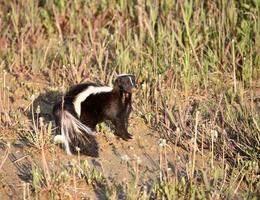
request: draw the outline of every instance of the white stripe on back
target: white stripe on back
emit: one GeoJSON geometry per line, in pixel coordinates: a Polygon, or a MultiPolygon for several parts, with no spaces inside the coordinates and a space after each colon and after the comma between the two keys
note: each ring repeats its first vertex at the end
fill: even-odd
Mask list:
{"type": "Polygon", "coordinates": [[[81,103],[86,100],[87,97],[93,94],[104,93],[110,92],[114,89],[112,87],[104,86],[89,86],[89,87],[77,95],[73,103],[74,105],[75,110],[78,115],[79,118],[81,114],[81,103]]]}

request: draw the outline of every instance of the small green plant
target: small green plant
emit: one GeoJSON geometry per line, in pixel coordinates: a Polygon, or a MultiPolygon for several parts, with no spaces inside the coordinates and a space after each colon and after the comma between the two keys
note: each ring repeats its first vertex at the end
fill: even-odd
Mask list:
{"type": "Polygon", "coordinates": [[[47,123],[49,124],[44,124],[43,119],[42,117],[39,117],[40,111],[40,106],[37,107],[36,112],[36,117],[33,110],[33,102],[32,105],[32,116],[33,126],[33,130],[29,130],[27,134],[24,135],[31,144],[39,149],[45,148],[46,146],[51,145],[52,135],[52,122],[47,123]]]}

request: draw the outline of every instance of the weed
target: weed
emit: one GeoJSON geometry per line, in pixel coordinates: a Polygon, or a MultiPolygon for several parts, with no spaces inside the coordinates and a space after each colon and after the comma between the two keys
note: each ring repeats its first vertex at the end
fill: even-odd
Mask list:
{"type": "MultiPolygon", "coordinates": [[[[155,177],[152,185],[140,184],[140,170],[136,161],[134,166],[134,182],[129,178],[126,184],[104,182],[102,174],[79,162],[73,165],[73,170],[66,170],[56,174],[49,169],[43,153],[51,143],[52,124],[41,123],[39,113],[33,111],[33,126],[27,133],[27,139],[42,152],[43,170],[34,169],[33,189],[40,191],[43,183],[61,199],[68,197],[78,198],[78,180],[83,178],[88,184],[96,181],[103,182],[105,193],[111,200],[122,196],[129,199],[182,199],[215,199],[256,198],[259,193],[259,165],[260,145],[259,90],[260,65],[259,52],[259,14],[260,6],[259,1],[212,1],[176,0],[172,1],[142,0],[129,2],[123,1],[68,1],[61,0],[39,1],[25,0],[27,1],[5,1],[0,3],[0,13],[3,17],[0,21],[0,64],[1,75],[0,104],[1,128],[7,128],[18,120],[12,114],[11,99],[15,98],[8,89],[7,76],[21,77],[33,82],[40,73],[52,86],[62,90],[70,85],[89,80],[102,83],[110,84],[116,73],[132,73],[136,75],[140,86],[135,95],[134,102],[135,114],[143,119],[152,128],[157,130],[166,145],[159,148],[159,180],[155,177]],[[167,175],[168,161],[167,152],[173,148],[175,168],[173,177],[167,175]],[[63,186],[68,182],[73,183],[73,192],[66,192],[63,186]],[[184,161],[180,158],[179,146],[186,152],[184,161]],[[52,187],[56,182],[58,187],[52,187]]],[[[109,132],[105,126],[99,125],[100,132],[109,132]]],[[[34,93],[34,88],[29,88],[30,93],[34,93]]]]}

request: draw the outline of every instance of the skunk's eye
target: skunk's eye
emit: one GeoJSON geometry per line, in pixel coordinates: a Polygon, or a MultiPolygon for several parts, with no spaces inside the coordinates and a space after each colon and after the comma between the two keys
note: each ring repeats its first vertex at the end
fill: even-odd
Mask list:
{"type": "Polygon", "coordinates": [[[121,79],[119,78],[117,79],[116,80],[119,85],[121,84],[121,79]]]}

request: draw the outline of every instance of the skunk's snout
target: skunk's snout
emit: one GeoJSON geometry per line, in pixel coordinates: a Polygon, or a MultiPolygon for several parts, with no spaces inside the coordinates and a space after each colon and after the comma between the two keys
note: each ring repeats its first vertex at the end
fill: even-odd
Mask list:
{"type": "Polygon", "coordinates": [[[137,89],[137,85],[134,81],[134,84],[129,84],[129,85],[125,87],[125,90],[130,93],[132,93],[136,91],[137,89]]]}
{"type": "Polygon", "coordinates": [[[132,87],[131,91],[133,92],[137,91],[138,85],[136,84],[132,87]]]}

